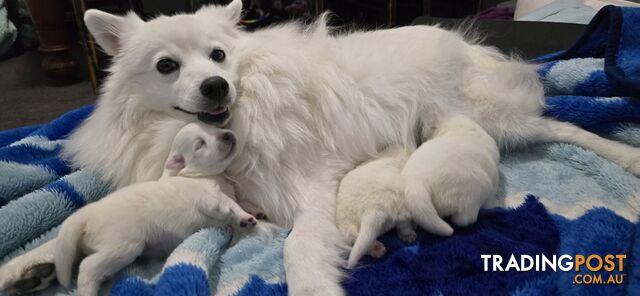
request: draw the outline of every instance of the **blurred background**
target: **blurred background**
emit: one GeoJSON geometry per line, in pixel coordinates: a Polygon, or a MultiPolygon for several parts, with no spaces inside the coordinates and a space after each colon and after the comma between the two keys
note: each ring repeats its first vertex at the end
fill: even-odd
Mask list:
{"type": "MultiPolygon", "coordinates": [[[[133,10],[146,20],[160,14],[169,14],[194,11],[206,4],[227,4],[228,0],[0,0],[0,130],[47,122],[65,112],[94,102],[110,59],[101,52],[87,32],[82,21],[83,12],[90,8],[121,14],[133,10]]],[[[244,0],[244,16],[239,25],[248,31],[294,19],[308,22],[324,10],[333,12],[332,25],[352,29],[381,29],[409,25],[426,25],[439,24],[445,27],[454,27],[464,20],[472,20],[480,33],[486,37],[485,44],[500,48],[505,53],[518,55],[526,59],[566,48],[583,32],[585,26],[600,8],[609,4],[640,7],[640,0],[510,0],[263,0],[244,0]]]]}

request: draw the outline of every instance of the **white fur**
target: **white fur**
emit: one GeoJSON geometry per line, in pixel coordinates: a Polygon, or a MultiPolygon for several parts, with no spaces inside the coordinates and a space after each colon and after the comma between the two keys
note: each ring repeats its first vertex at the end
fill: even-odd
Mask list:
{"type": "MultiPolygon", "coordinates": [[[[384,245],[376,239],[380,234],[397,227],[399,237],[403,240],[411,243],[415,241],[416,235],[411,223],[417,217],[413,217],[408,207],[405,196],[405,178],[400,174],[410,155],[409,151],[402,147],[395,146],[388,149],[380,156],[357,167],[345,175],[339,185],[336,204],[336,224],[348,244],[353,246],[349,256],[347,265],[350,269],[355,266],[360,258],[368,251],[371,256],[379,257],[385,253],[384,245]]],[[[441,219],[432,205],[429,213],[421,212],[419,217],[424,228],[440,235],[452,235],[453,229],[441,219]]]]}
{"type": "MultiPolygon", "coordinates": [[[[500,55],[496,50],[467,42],[462,36],[436,27],[418,26],[330,36],[322,18],[309,28],[291,22],[251,33],[239,31],[235,26],[241,0],[227,7],[209,6],[195,13],[163,17],[144,22],[131,14],[117,21],[91,10],[84,16],[88,23],[114,26],[107,29],[89,26],[92,33],[117,32],[117,50],[96,111],[70,138],[64,152],[74,165],[98,171],[117,187],[158,178],[162,172],[162,162],[168,155],[171,138],[185,122],[195,121],[196,117],[174,110],[171,106],[196,107],[202,102],[196,91],[199,81],[214,74],[223,77],[233,86],[230,127],[240,138],[240,153],[227,172],[241,199],[251,201],[264,210],[271,220],[281,225],[294,226],[285,246],[285,266],[291,295],[342,295],[340,263],[340,235],[335,225],[335,199],[339,179],[355,164],[371,158],[378,150],[393,144],[400,144],[412,149],[419,143],[429,138],[443,116],[453,113],[465,114],[477,122],[505,149],[543,141],[563,141],[586,147],[638,174],[640,170],[640,150],[607,140],[568,124],[541,117],[544,97],[534,66],[500,55]],[[170,75],[160,75],[155,69],[155,61],[165,54],[185,62],[180,70],[170,75]],[[213,46],[224,46],[227,57],[225,63],[215,63],[207,58],[213,46]]],[[[15,271],[28,269],[16,263],[0,281],[9,287],[25,274],[15,271]]],[[[48,256],[44,248],[16,259],[25,264],[48,256]]]]}
{"type": "Polygon", "coordinates": [[[101,282],[132,262],[140,255],[165,256],[187,237],[200,229],[210,227],[223,227],[233,222],[240,227],[256,225],[255,218],[242,210],[235,200],[233,188],[218,174],[222,173],[235,154],[234,145],[220,139],[222,132],[217,129],[190,123],[177,134],[167,166],[168,173],[162,179],[132,185],[119,190],[94,203],[87,205],[65,220],[56,239],[55,266],[59,282],[66,287],[70,286],[73,263],[78,252],[88,256],[81,261],[78,276],[78,295],[85,296],[97,295],[101,282]]]}
{"type": "MultiPolygon", "coordinates": [[[[499,163],[499,151],[494,139],[487,134],[482,128],[466,116],[457,115],[443,120],[432,139],[422,144],[409,158],[401,174],[405,178],[407,199],[409,204],[419,204],[419,200],[430,199],[439,215],[443,217],[450,217],[454,224],[464,227],[476,222],[479,209],[486,204],[497,192],[499,181],[498,167],[499,163]]],[[[412,214],[419,215],[422,211],[415,207],[409,207],[412,214]]]]}
{"type": "Polygon", "coordinates": [[[384,245],[375,239],[380,235],[396,226],[401,239],[411,242],[416,239],[411,224],[412,220],[426,230],[439,235],[452,235],[453,229],[439,217],[451,217],[452,222],[459,226],[467,226],[476,221],[479,210],[485,204],[496,194],[499,181],[498,169],[499,159],[499,150],[494,140],[478,125],[466,116],[455,115],[444,119],[431,140],[424,143],[411,155],[405,148],[392,147],[383,153],[380,157],[359,166],[346,174],[340,183],[337,198],[336,223],[349,244],[353,244],[347,266],[354,267],[362,256],[369,250],[369,254],[375,257],[384,252],[384,245]]]}

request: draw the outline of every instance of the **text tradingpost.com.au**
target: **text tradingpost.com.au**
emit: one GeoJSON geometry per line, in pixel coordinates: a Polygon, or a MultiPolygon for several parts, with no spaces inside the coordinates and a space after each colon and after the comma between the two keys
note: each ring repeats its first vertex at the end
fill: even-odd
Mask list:
{"type": "Polygon", "coordinates": [[[482,254],[483,266],[485,272],[498,272],[517,271],[521,272],[536,271],[571,272],[577,273],[573,278],[573,284],[583,284],[614,285],[623,284],[626,277],[625,271],[625,267],[626,254],[609,254],[603,255],[595,254],[585,255],[581,254],[569,255],[555,255],[547,256],[543,254],[531,255],[512,255],[505,259],[502,255],[482,254]]]}

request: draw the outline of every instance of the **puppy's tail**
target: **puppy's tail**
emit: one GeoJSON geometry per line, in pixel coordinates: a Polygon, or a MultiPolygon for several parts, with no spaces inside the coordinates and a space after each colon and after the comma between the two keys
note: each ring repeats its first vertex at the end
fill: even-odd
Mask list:
{"type": "Polygon", "coordinates": [[[61,285],[68,288],[71,283],[72,272],[78,249],[77,251],[78,244],[84,232],[86,221],[84,217],[80,214],[75,214],[70,217],[63,223],[56,239],[56,245],[54,259],[57,277],[57,278],[61,285]]]}
{"type": "Polygon", "coordinates": [[[453,228],[439,216],[432,202],[431,194],[428,185],[421,182],[413,181],[408,177],[405,190],[406,200],[406,205],[414,222],[418,224],[423,229],[434,234],[444,236],[449,236],[453,234],[453,228]]]}
{"type": "Polygon", "coordinates": [[[375,210],[371,210],[364,213],[361,221],[360,230],[353,247],[348,258],[347,267],[351,268],[355,267],[361,257],[368,252],[373,245],[378,236],[383,229],[386,218],[385,214],[375,210]]]}

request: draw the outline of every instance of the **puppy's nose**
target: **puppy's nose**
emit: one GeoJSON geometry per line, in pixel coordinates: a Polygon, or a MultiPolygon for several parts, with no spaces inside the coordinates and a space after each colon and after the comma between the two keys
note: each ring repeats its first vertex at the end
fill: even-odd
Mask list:
{"type": "Polygon", "coordinates": [[[229,86],[226,80],[218,76],[213,76],[215,77],[210,77],[206,79],[201,83],[200,88],[201,94],[206,97],[213,100],[219,101],[226,97],[229,90],[229,86]]]}
{"type": "Polygon", "coordinates": [[[226,131],[220,135],[220,139],[225,142],[231,143],[235,143],[236,142],[236,138],[234,134],[232,132],[226,131]]]}

